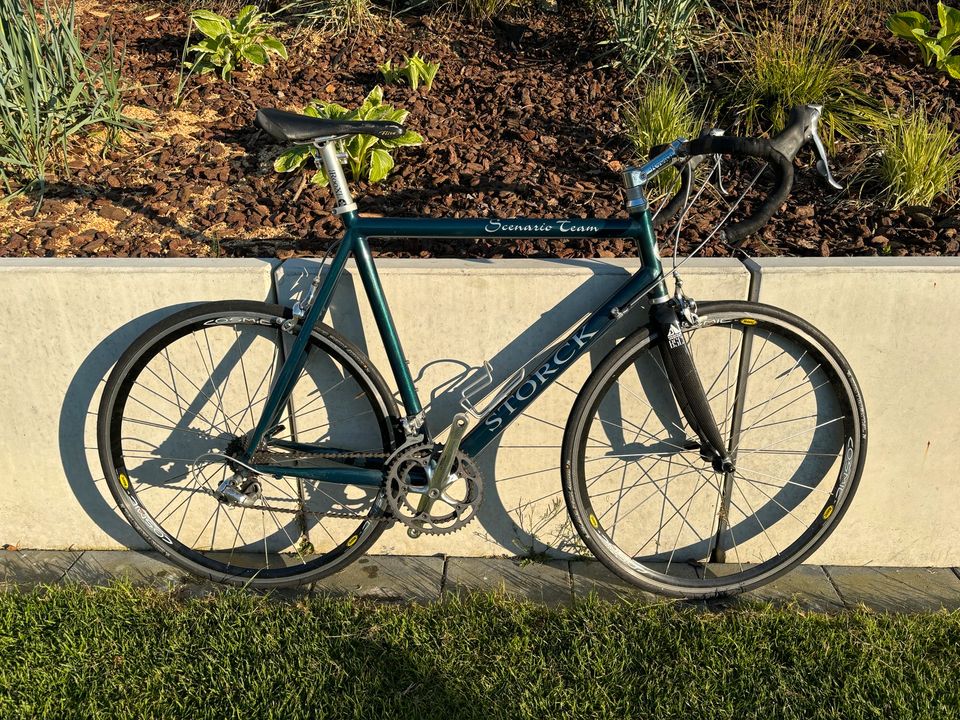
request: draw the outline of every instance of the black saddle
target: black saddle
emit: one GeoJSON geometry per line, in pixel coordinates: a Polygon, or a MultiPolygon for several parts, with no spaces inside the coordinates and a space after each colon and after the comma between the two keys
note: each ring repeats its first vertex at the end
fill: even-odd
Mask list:
{"type": "Polygon", "coordinates": [[[309,141],[323,137],[340,137],[360,134],[373,136],[383,139],[396,139],[405,133],[403,126],[395,122],[387,121],[371,121],[328,119],[321,119],[276,109],[257,109],[255,125],[277,140],[284,141],[309,141]]]}

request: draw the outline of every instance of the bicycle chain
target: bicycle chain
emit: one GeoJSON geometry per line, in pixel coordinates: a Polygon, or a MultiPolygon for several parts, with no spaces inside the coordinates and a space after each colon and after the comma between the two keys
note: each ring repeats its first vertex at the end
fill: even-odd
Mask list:
{"type": "MultiPolygon", "coordinates": [[[[343,459],[360,459],[365,458],[386,460],[392,453],[353,451],[347,451],[336,453],[315,453],[307,452],[271,453],[267,451],[262,451],[254,455],[254,461],[261,462],[263,457],[281,457],[286,460],[295,459],[324,459],[328,460],[343,459]]],[[[373,517],[352,513],[332,511],[312,511],[294,510],[252,505],[245,508],[249,510],[263,510],[291,514],[302,513],[316,517],[327,517],[345,519],[365,520],[375,522],[390,522],[393,518],[385,516],[373,517]]]]}

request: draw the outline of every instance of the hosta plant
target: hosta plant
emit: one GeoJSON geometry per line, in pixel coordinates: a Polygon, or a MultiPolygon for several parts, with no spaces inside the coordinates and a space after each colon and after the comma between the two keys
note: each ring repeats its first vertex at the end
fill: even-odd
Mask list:
{"type": "Polygon", "coordinates": [[[378,67],[387,84],[395,84],[404,79],[413,90],[417,90],[422,82],[428,92],[432,87],[433,82],[441,64],[428,62],[420,56],[418,51],[411,57],[405,57],[403,62],[394,68],[390,60],[378,67]]]}
{"type": "Polygon", "coordinates": [[[892,15],[888,22],[888,27],[895,36],[915,42],[919,47],[924,63],[928,66],[935,63],[938,70],[948,72],[954,79],[960,79],[960,54],[952,55],[953,51],[960,42],[960,10],[947,6],[942,2],[938,2],[937,10],[940,27],[935,36],[931,35],[932,30],[930,21],[920,13],[915,11],[902,12],[892,15]]]}
{"type": "MultiPolygon", "coordinates": [[[[408,131],[396,139],[382,139],[367,135],[357,135],[338,143],[338,150],[346,155],[345,162],[350,171],[353,180],[368,179],[372,184],[384,180],[395,165],[391,152],[398,147],[420,145],[424,139],[415,131],[408,131]]],[[[410,112],[384,103],[382,89],[376,85],[358,109],[350,110],[338,104],[313,101],[302,112],[312,117],[351,120],[404,122],[410,112]]],[[[304,166],[308,159],[313,158],[318,169],[311,179],[311,183],[326,186],[330,180],[320,162],[318,149],[312,145],[300,144],[286,151],[274,161],[274,169],[279,172],[291,172],[304,166]]]]}
{"type": "Polygon", "coordinates": [[[197,10],[191,13],[191,19],[194,25],[204,37],[200,42],[188,48],[187,53],[194,53],[194,61],[184,63],[193,72],[202,74],[217,70],[224,80],[229,80],[232,74],[244,60],[259,66],[266,64],[271,53],[284,59],[288,57],[285,47],[278,39],[268,34],[274,24],[263,20],[264,15],[256,6],[248,5],[242,8],[235,19],[230,19],[209,10],[197,10]]]}

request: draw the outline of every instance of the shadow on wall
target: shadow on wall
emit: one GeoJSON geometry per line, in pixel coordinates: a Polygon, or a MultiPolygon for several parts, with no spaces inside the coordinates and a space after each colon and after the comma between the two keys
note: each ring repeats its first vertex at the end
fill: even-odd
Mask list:
{"type": "Polygon", "coordinates": [[[61,410],[58,434],[61,461],[65,476],[80,505],[91,519],[112,539],[130,548],[147,548],[146,544],[120,516],[106,486],[97,456],[95,428],[96,416],[101,392],[111,369],[125,349],[145,330],[165,317],[190,305],[185,303],[156,310],[127,323],[102,340],[83,361],[68,387],[61,410]]]}
{"type": "MultiPolygon", "coordinates": [[[[172,314],[191,306],[196,303],[179,303],[155,310],[128,322],[100,341],[87,356],[76,371],[66,391],[60,413],[58,431],[58,441],[62,467],[69,486],[84,511],[106,535],[119,544],[132,548],[147,548],[146,544],[121,516],[106,485],[97,452],[96,433],[97,412],[101,393],[112,368],[121,355],[145,330],[172,314]]],[[[266,301],[274,299],[272,290],[266,301]]]]}
{"type": "MultiPolygon", "coordinates": [[[[540,398],[516,424],[530,422],[549,428],[555,437],[541,454],[549,464],[535,469],[526,464],[519,473],[498,477],[497,472],[514,465],[513,458],[498,463],[504,451],[529,455],[523,444],[523,432],[501,434],[477,459],[485,481],[484,505],[470,530],[509,553],[565,558],[586,553],[567,518],[560,483],[560,443],[566,418],[579,390],[579,381],[568,383],[562,377],[554,387],[567,400],[551,404],[553,414],[543,418],[539,413],[540,398]],[[532,498],[517,490],[535,476],[541,481],[532,498]]],[[[140,333],[158,321],[188,304],[159,309],[128,323],[101,341],[82,363],[69,386],[60,414],[59,441],[63,468],[74,493],[87,515],[113,540],[129,547],[142,548],[145,544],[118,514],[104,482],[96,454],[95,433],[88,430],[95,425],[99,392],[118,357],[140,333]]],[[[604,263],[585,261],[573,262],[591,273],[579,287],[541,315],[488,360],[494,368],[494,387],[509,378],[519,367],[534,364],[575,325],[630,277],[630,272],[604,263]]],[[[462,357],[446,357],[413,369],[426,408],[429,425],[435,436],[460,409],[461,391],[475,376],[476,366],[462,357]]],[[[330,324],[369,355],[353,278],[348,275],[338,288],[327,319],[330,324]]],[[[644,323],[646,311],[639,311],[616,326],[591,350],[590,363],[594,368],[618,341],[644,323]]],[[[308,277],[285,265],[279,273],[277,294],[283,303],[302,291],[308,277]]],[[[667,427],[683,424],[670,394],[650,392],[647,397],[660,397],[655,410],[667,427]]],[[[599,409],[609,415],[608,427],[621,429],[617,403],[599,409]]],[[[611,448],[625,447],[630,442],[613,431],[604,431],[611,448]]],[[[433,317],[439,328],[453,319],[433,317]]],[[[271,540],[283,544],[282,527],[271,540]]],[[[376,328],[366,329],[377,342],[376,328]]],[[[388,368],[383,368],[392,387],[388,368]]]]}
{"type": "MultiPolygon", "coordinates": [[[[519,421],[493,441],[476,460],[484,480],[484,498],[477,525],[471,524],[466,530],[512,554],[565,558],[586,553],[567,518],[560,483],[560,440],[562,428],[579,388],[566,384],[563,378],[553,386],[570,397],[562,417],[545,418],[538,414],[543,397],[533,404],[519,421]],[[519,423],[532,421],[557,435],[550,445],[550,465],[505,477],[497,477],[497,467],[502,451],[523,451],[518,446],[502,446],[519,423]],[[505,495],[516,496],[515,488],[508,483],[520,483],[542,473],[551,473],[551,492],[519,500],[505,500],[505,495]],[[500,492],[509,487],[513,492],[500,492]]],[[[583,284],[539,317],[488,360],[493,368],[493,389],[511,377],[519,368],[535,363],[574,326],[632,276],[630,272],[600,261],[555,261],[558,267],[583,267],[592,273],[583,284]]],[[[461,391],[475,379],[480,368],[461,357],[449,356],[411,368],[432,434],[442,436],[454,414],[461,411],[461,391]]],[[[368,343],[380,343],[376,327],[363,328],[360,311],[361,301],[355,289],[360,286],[347,272],[335,295],[326,321],[369,356],[368,343]]],[[[641,309],[615,328],[592,348],[589,361],[594,368],[618,341],[645,322],[646,311],[641,309]]],[[[301,272],[306,263],[299,268],[281,267],[277,296],[287,301],[298,296],[308,284],[312,273],[301,272]]],[[[424,315],[440,329],[457,318],[424,315]]],[[[394,385],[388,366],[381,368],[389,384],[394,385]]],[[[494,396],[476,399],[480,408],[494,396]]],[[[398,329],[409,356],[402,325],[398,329]]]]}

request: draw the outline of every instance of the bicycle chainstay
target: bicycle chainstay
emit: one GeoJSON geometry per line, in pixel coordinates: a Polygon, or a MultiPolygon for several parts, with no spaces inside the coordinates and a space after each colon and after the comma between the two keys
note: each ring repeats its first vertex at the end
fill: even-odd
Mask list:
{"type": "MultiPolygon", "coordinates": [[[[257,464],[265,464],[264,460],[272,458],[282,459],[286,461],[301,459],[321,459],[326,460],[349,459],[360,459],[365,458],[387,460],[393,453],[353,451],[334,453],[291,452],[275,453],[268,451],[260,451],[254,454],[252,461],[257,464]]],[[[382,522],[393,521],[392,517],[384,515],[377,517],[372,517],[355,513],[331,511],[310,511],[253,505],[246,508],[250,510],[264,510],[292,514],[302,513],[316,517],[329,517],[333,518],[365,520],[376,522],[382,522]]],[[[263,498],[267,501],[272,498],[263,498]]]]}

